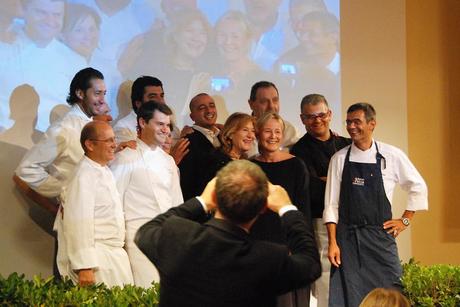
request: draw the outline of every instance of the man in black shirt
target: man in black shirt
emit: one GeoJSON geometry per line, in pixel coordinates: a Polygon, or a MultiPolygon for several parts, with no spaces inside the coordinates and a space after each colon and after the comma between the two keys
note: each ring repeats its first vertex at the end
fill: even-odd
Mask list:
{"type": "Polygon", "coordinates": [[[214,101],[212,97],[206,93],[200,93],[193,97],[189,105],[190,109],[190,116],[194,123],[191,129],[191,133],[187,134],[185,137],[190,143],[188,147],[189,151],[178,165],[180,172],[181,187],[184,199],[187,200],[201,194],[209,180],[215,176],[215,171],[209,170],[209,157],[220,144],[218,137],[220,131],[216,124],[217,116],[217,109],[214,101]]]}
{"type": "Polygon", "coordinates": [[[311,94],[304,97],[301,102],[301,112],[300,117],[307,131],[303,137],[292,147],[291,153],[304,161],[310,174],[310,184],[311,212],[322,265],[322,276],[314,283],[313,292],[318,301],[317,307],[328,306],[329,281],[330,271],[330,263],[327,256],[328,252],[328,240],[326,227],[323,223],[322,218],[324,207],[324,196],[329,162],[332,156],[339,150],[351,143],[350,139],[334,135],[329,128],[332,117],[332,112],[329,108],[326,98],[318,94],[311,94]]]}

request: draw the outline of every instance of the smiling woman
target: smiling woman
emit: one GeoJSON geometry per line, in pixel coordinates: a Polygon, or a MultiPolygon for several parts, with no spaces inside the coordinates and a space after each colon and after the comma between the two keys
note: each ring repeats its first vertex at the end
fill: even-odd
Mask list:
{"type": "Polygon", "coordinates": [[[66,10],[66,16],[63,29],[62,28],[61,38],[64,43],[76,52],[82,56],[89,62],[93,53],[97,46],[99,41],[101,19],[95,10],[87,6],[79,4],[74,4],[68,3],[66,10]]]}
{"type": "MultiPolygon", "coordinates": [[[[311,226],[310,198],[309,189],[309,174],[303,161],[296,157],[286,152],[280,151],[285,126],[283,120],[277,113],[269,112],[262,116],[257,122],[257,137],[260,154],[253,159],[253,162],[260,166],[267,176],[270,182],[274,184],[281,185],[288,193],[293,205],[297,207],[304,215],[311,226]]],[[[251,230],[251,236],[256,239],[265,240],[282,244],[286,244],[287,240],[286,235],[282,230],[280,216],[268,210],[260,215],[251,230]]],[[[308,306],[310,295],[310,286],[294,291],[278,297],[279,306],[297,306],[292,302],[300,302],[298,306],[308,306]]]]}

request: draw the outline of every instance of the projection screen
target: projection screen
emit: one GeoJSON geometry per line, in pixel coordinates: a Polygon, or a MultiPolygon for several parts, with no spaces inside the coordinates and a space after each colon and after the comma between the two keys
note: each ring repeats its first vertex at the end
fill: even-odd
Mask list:
{"type": "Polygon", "coordinates": [[[163,81],[166,103],[174,110],[177,127],[190,124],[188,103],[195,94],[205,92],[212,94],[218,106],[219,122],[223,122],[228,115],[237,111],[250,112],[248,101],[251,85],[258,81],[267,80],[277,84],[280,96],[280,114],[300,131],[304,131],[299,118],[301,98],[307,94],[318,93],[325,95],[334,113],[333,129],[340,130],[340,109],[339,0],[94,0],[3,0],[0,16],[0,141],[14,143],[28,148],[38,141],[41,135],[53,121],[58,120],[68,109],[66,102],[70,81],[77,71],[90,65],[104,73],[107,89],[107,101],[114,121],[131,112],[130,87],[133,80],[142,75],[153,75],[163,81]]]}

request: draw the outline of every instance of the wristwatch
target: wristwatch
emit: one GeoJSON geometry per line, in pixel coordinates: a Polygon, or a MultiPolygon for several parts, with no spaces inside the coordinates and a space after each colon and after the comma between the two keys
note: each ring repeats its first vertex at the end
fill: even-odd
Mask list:
{"type": "Polygon", "coordinates": [[[410,225],[410,219],[405,217],[401,218],[401,220],[404,225],[405,227],[406,225],[406,227],[410,225]]]}

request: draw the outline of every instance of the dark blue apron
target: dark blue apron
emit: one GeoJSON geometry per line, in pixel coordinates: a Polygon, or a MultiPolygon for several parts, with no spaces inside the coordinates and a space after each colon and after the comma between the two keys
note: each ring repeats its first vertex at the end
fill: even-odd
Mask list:
{"type": "Polygon", "coordinates": [[[341,254],[341,264],[339,268],[332,267],[331,272],[329,306],[354,307],[359,305],[368,292],[377,287],[396,288],[401,288],[400,278],[402,270],[397,250],[395,239],[383,229],[383,223],[392,218],[391,205],[386,196],[381,172],[382,160],[385,168],[385,159],[380,153],[375,142],[377,151],[376,158],[376,163],[358,163],[349,161],[351,145],[347,152],[344,164],[341,186],[339,206],[339,219],[336,235],[341,254]]]}

